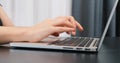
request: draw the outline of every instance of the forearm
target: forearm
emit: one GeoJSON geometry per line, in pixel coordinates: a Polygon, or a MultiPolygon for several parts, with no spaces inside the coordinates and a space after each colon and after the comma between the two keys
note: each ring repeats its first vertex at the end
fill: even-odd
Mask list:
{"type": "Polygon", "coordinates": [[[2,24],[5,26],[14,26],[14,25],[11,20],[4,11],[2,7],[0,5],[0,19],[2,20],[2,24]]]}
{"type": "Polygon", "coordinates": [[[5,27],[1,26],[0,29],[0,43],[5,43],[13,41],[29,41],[25,38],[27,37],[27,32],[29,28],[30,27],[5,27]]]}

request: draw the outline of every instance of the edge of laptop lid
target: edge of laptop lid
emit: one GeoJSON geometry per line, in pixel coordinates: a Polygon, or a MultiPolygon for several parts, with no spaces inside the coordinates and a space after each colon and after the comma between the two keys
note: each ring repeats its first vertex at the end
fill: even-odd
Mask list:
{"type": "Polygon", "coordinates": [[[105,37],[108,29],[112,20],[114,14],[118,3],[119,1],[120,0],[116,0],[114,4],[111,12],[110,11],[110,16],[109,17],[106,25],[104,31],[100,40],[100,43],[98,47],[97,51],[99,51],[105,37]]]}

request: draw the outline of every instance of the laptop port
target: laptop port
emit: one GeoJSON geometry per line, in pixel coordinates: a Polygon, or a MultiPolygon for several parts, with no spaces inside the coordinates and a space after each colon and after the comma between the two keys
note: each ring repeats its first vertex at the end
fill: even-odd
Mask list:
{"type": "Polygon", "coordinates": [[[90,51],[91,49],[90,48],[86,48],[85,50],[90,51]]]}
{"type": "Polygon", "coordinates": [[[83,48],[75,48],[78,50],[83,50],[83,48]]]}
{"type": "Polygon", "coordinates": [[[68,47],[63,47],[63,49],[70,49],[70,50],[74,48],[68,47]]]}

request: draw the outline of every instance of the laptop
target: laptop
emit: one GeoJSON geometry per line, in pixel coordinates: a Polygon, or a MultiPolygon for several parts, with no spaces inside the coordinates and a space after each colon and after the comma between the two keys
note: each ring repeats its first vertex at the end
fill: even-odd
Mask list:
{"type": "Polygon", "coordinates": [[[100,49],[104,39],[106,35],[107,31],[109,27],[113,16],[117,6],[118,2],[118,0],[116,0],[113,7],[111,13],[110,11],[110,15],[109,17],[106,25],[102,35],[101,34],[101,38],[97,38],[87,37],[48,37],[37,43],[33,43],[21,42],[12,42],[10,43],[10,47],[15,48],[30,48],[45,49],[62,50],[77,51],[93,52],[98,52],[100,49]]]}

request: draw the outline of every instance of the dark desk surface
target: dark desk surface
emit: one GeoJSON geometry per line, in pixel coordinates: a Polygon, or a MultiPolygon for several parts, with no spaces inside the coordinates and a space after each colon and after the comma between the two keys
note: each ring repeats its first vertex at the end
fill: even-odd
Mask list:
{"type": "Polygon", "coordinates": [[[120,63],[120,38],[106,38],[102,46],[100,51],[97,54],[93,53],[95,54],[90,53],[72,52],[56,51],[39,50],[23,50],[15,49],[11,49],[7,47],[0,47],[0,63],[2,63],[2,61],[6,61],[3,63],[7,62],[5,63],[120,63]]]}

